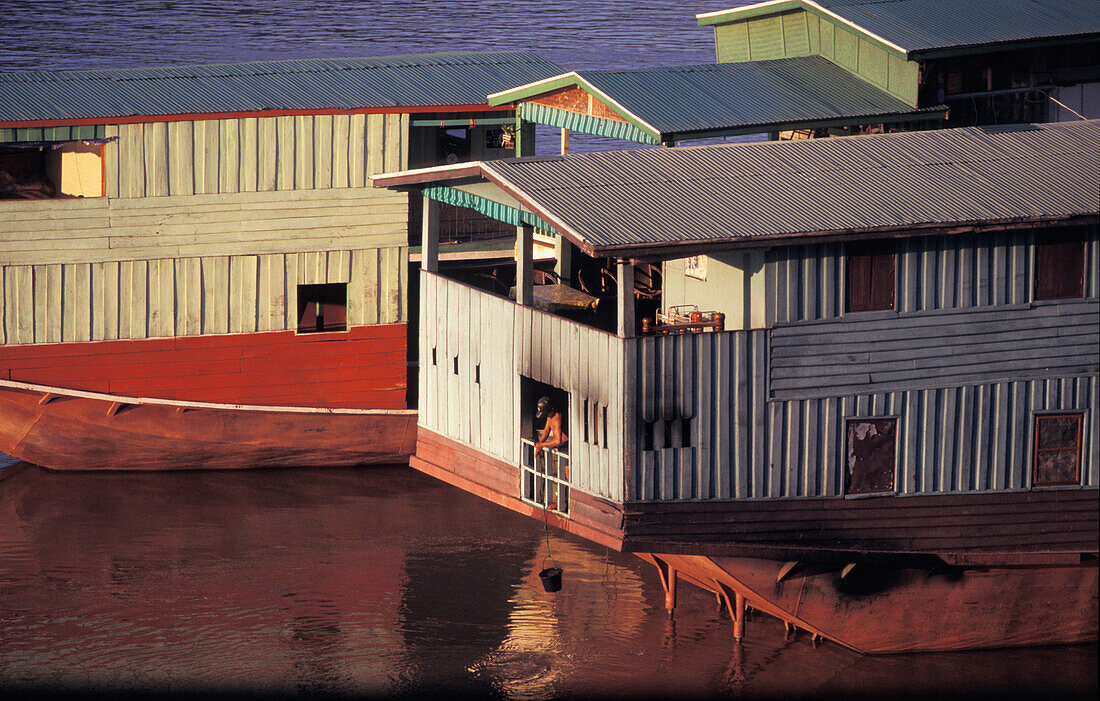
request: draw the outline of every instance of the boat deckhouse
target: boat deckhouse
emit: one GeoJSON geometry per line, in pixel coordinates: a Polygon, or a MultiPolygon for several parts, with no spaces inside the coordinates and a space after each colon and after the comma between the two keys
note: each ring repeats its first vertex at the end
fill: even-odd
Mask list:
{"type": "Polygon", "coordinates": [[[670,145],[687,140],[769,132],[788,132],[889,123],[923,123],[943,120],[947,110],[941,106],[917,109],[820,56],[804,56],[765,61],[605,71],[571,72],[488,96],[491,105],[515,105],[521,121],[641,143],[670,145]]]}
{"type": "MultiPolygon", "coordinates": [[[[416,300],[409,295],[410,256],[420,229],[419,199],[370,187],[371,174],[514,154],[513,111],[485,104],[485,94],[560,73],[562,69],[529,52],[452,52],[420,55],[123,69],[0,73],[0,451],[52,468],[137,469],[404,461],[412,449],[409,397],[408,328],[416,322],[416,300]]],[[[485,247],[502,226],[467,210],[445,209],[441,227],[449,240],[485,247]]]]}
{"type": "Polygon", "coordinates": [[[668,149],[647,149],[462,164],[374,176],[374,185],[420,193],[430,213],[443,199],[517,225],[518,263],[511,293],[440,271],[432,216],[426,216],[420,286],[419,428],[414,467],[478,495],[610,547],[641,554],[659,567],[672,609],[678,579],[710,589],[728,604],[739,636],[747,605],[861,651],[931,650],[1096,640],[1097,623],[1100,308],[1100,120],[668,149]],[[588,294],[589,306],[560,304],[577,281],[566,276],[535,284],[531,237],[534,227],[550,227],[587,257],[610,258],[618,291],[588,294]],[[545,395],[560,413],[566,446],[536,454],[536,400],[545,395]],[[634,281],[645,265],[659,266],[664,278],[653,308],[634,281]]]}
{"type": "Polygon", "coordinates": [[[773,0],[696,15],[699,25],[714,27],[718,63],[768,60],[819,55],[916,109],[944,105],[950,108],[949,126],[1057,121],[1081,118],[1100,118],[1100,3],[1095,0],[896,0],[773,0]]]}
{"type": "MultiPolygon", "coordinates": [[[[419,234],[419,200],[369,187],[371,174],[511,154],[512,110],[486,105],[485,94],[560,73],[560,68],[529,52],[455,52],[421,55],[119,69],[0,73],[0,379],[143,397],[340,407],[405,407],[410,220],[419,234]],[[243,361],[265,346],[264,357],[288,362],[243,361]]],[[[446,220],[458,237],[481,222],[446,220]]]]}

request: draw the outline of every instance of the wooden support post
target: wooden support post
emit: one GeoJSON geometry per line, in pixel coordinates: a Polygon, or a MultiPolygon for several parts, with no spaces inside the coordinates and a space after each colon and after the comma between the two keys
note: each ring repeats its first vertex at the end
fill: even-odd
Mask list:
{"type": "Polygon", "coordinates": [[[661,559],[655,556],[651,556],[657,567],[658,571],[665,594],[665,607],[670,617],[672,617],[675,609],[677,597],[677,570],[661,559]]]}
{"type": "Polygon", "coordinates": [[[515,139],[515,157],[531,156],[535,155],[535,124],[526,121],[522,119],[521,112],[522,105],[517,105],[515,139]]]}
{"type": "Polygon", "coordinates": [[[521,306],[533,306],[533,227],[528,224],[523,224],[517,227],[516,293],[516,300],[521,306]]]}
{"type": "Polygon", "coordinates": [[[563,127],[560,130],[560,149],[561,155],[567,155],[569,152],[569,130],[563,127]]]}
{"type": "Polygon", "coordinates": [[[438,272],[439,254],[440,202],[425,196],[423,200],[421,247],[422,252],[421,269],[433,273],[438,272]]]}
{"type": "Polygon", "coordinates": [[[565,284],[569,284],[571,279],[572,269],[573,244],[562,236],[558,235],[555,241],[555,253],[556,257],[555,272],[561,281],[565,284]]]}
{"type": "Polygon", "coordinates": [[[745,626],[745,598],[741,593],[736,592],[734,606],[736,616],[734,620],[734,637],[737,642],[741,642],[744,638],[745,626]]]}
{"type": "Polygon", "coordinates": [[[617,334],[621,337],[631,337],[635,335],[634,276],[634,268],[632,262],[624,259],[619,259],[617,266],[618,295],[617,334]]]}

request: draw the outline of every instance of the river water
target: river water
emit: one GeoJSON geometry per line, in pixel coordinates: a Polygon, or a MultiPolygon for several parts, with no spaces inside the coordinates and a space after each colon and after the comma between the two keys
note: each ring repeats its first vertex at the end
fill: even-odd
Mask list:
{"type": "MultiPolygon", "coordinates": [[[[749,622],[745,644],[732,643],[732,625],[711,596],[683,585],[675,619],[667,617],[657,573],[640,561],[543,526],[400,466],[363,469],[115,474],[53,472],[18,463],[0,466],[0,695],[238,693],[243,695],[494,696],[499,698],[729,696],[753,698],[954,697],[1096,698],[1096,645],[866,658],[829,643],[816,646],[805,636],[787,640],[781,623],[762,615],[749,622]],[[565,587],[555,595],[543,592],[538,575],[548,551],[565,572],[565,587]]],[[[0,1],[0,70],[132,67],[146,65],[397,54],[443,50],[531,49],[569,70],[713,62],[713,34],[695,24],[693,16],[735,3],[569,2],[296,0],[56,2],[0,1]]]]}

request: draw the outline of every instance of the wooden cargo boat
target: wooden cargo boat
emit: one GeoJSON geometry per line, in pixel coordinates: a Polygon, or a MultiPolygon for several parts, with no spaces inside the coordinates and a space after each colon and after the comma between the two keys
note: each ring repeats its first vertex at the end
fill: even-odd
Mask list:
{"type": "Polygon", "coordinates": [[[1100,120],[986,128],[495,161],[376,176],[375,184],[445,198],[447,188],[481,193],[466,205],[519,218],[516,300],[457,279],[437,267],[431,228],[426,229],[421,287],[418,442],[412,466],[475,494],[609,547],[637,553],[658,566],[672,609],[678,581],[709,588],[729,608],[740,640],[748,607],[859,651],[881,653],[1083,642],[1097,640],[1097,551],[1100,510],[1100,405],[1098,399],[1100,312],[1100,120]],[[611,256],[618,290],[598,305],[614,317],[552,314],[537,308],[530,253],[533,227],[548,226],[573,245],[573,264],[611,256]],[[534,458],[535,402],[544,395],[557,405],[567,446],[534,458]],[[651,318],[632,280],[642,262],[662,268],[661,313],[651,318]]]}
{"type": "MultiPolygon", "coordinates": [[[[415,295],[410,301],[410,221],[419,222],[418,200],[370,188],[370,175],[389,170],[511,155],[524,130],[513,135],[514,109],[487,106],[485,94],[561,72],[559,68],[528,52],[458,52],[381,58],[289,61],[124,70],[0,73],[0,172],[18,186],[0,190],[0,380],[44,386],[51,395],[73,397],[75,389],[96,394],[45,403],[29,415],[22,395],[8,390],[0,424],[7,450],[18,458],[57,468],[164,468],[272,464],[278,461],[331,464],[408,459],[403,427],[416,403],[408,390],[410,322],[416,324],[415,295]],[[173,415],[168,402],[201,402],[159,427],[154,417],[173,415]],[[130,434],[96,435],[150,422],[147,440],[130,434]],[[292,415],[275,409],[237,411],[235,405],[296,408],[292,415]],[[203,421],[230,432],[202,438],[203,421]],[[101,409],[116,402],[130,408],[108,418],[101,409]],[[70,440],[77,434],[90,442],[83,450],[70,440]],[[45,428],[61,430],[51,441],[45,428]]],[[[451,210],[442,219],[453,241],[491,243],[502,226],[451,210]]]]}

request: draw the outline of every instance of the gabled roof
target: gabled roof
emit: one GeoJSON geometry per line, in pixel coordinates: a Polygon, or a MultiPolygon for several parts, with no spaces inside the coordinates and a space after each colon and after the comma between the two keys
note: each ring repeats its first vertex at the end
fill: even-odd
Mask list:
{"type": "Polygon", "coordinates": [[[291,111],[305,113],[311,111],[484,105],[488,93],[562,73],[558,66],[530,52],[452,52],[370,58],[320,59],[103,70],[78,70],[0,73],[0,125],[54,121],[127,117],[291,111]]]}
{"type": "Polygon", "coordinates": [[[489,104],[496,105],[535,100],[573,86],[590,94],[621,118],[635,127],[653,143],[722,135],[757,133],[767,131],[944,118],[945,107],[916,109],[818,55],[765,61],[619,70],[571,72],[490,95],[489,104]]]}
{"type": "Polygon", "coordinates": [[[781,142],[762,142],[674,149],[645,149],[494,161],[375,176],[375,187],[432,187],[481,179],[491,183],[590,254],[667,258],[712,250],[851,236],[886,236],[1066,223],[1100,222],[1100,120],[1054,124],[970,128],[781,142]]]}
{"type": "Polygon", "coordinates": [[[900,52],[915,57],[965,48],[1060,39],[1100,37],[1100,0],[772,0],[736,8],[697,15],[699,25],[716,25],[798,9],[813,12],[850,27],[900,52]]]}

